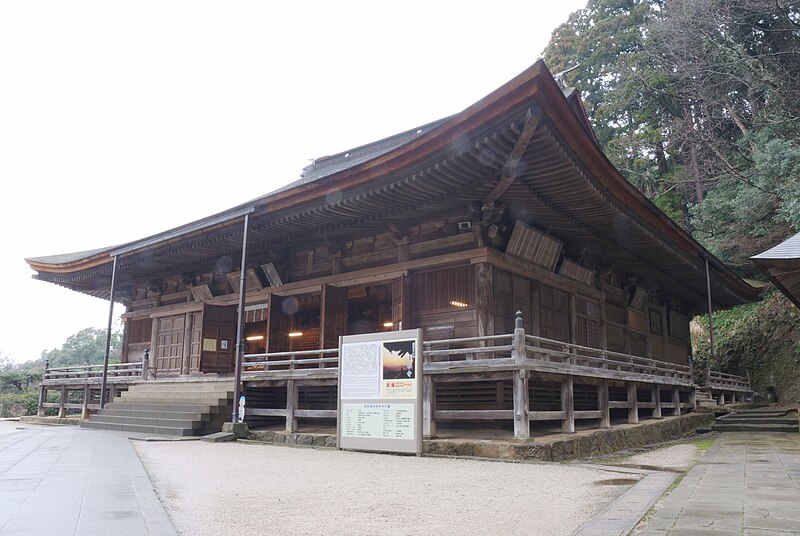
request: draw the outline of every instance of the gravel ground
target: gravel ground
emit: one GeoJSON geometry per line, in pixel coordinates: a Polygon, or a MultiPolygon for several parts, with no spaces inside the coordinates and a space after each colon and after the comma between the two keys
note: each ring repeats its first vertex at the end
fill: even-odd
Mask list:
{"type": "Polygon", "coordinates": [[[688,471],[698,452],[698,448],[694,444],[689,443],[670,446],[635,455],[625,461],[625,465],[638,465],[655,467],[663,469],[681,471],[688,471]]]}
{"type": "Polygon", "coordinates": [[[239,442],[219,444],[196,442],[134,442],[134,446],[178,531],[183,535],[251,534],[400,535],[472,535],[501,534],[569,535],[628,488],[624,486],[604,485],[602,481],[619,478],[619,472],[560,464],[496,462],[492,461],[400,456],[322,449],[298,448],[239,442]]]}

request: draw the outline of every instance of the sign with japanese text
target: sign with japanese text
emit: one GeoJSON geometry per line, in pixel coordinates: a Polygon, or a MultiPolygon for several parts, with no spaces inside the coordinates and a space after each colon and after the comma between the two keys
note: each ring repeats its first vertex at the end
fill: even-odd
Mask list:
{"type": "Polygon", "coordinates": [[[405,330],[400,331],[348,336],[340,338],[339,365],[339,381],[338,444],[340,448],[349,449],[412,453],[420,454],[422,446],[422,384],[421,380],[422,368],[422,330],[405,330]]]}

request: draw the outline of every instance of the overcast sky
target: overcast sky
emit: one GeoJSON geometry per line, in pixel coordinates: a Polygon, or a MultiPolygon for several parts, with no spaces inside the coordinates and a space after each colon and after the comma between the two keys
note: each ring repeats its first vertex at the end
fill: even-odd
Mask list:
{"type": "MultiPolygon", "coordinates": [[[[346,150],[460,111],[535,63],[554,29],[587,0],[527,1],[280,2],[118,1],[0,1],[0,179],[3,185],[2,300],[0,311],[0,353],[19,361],[38,358],[43,350],[60,347],[67,337],[85,327],[106,327],[108,303],[34,279],[23,258],[86,250],[131,241],[207,216],[264,194],[294,180],[313,158],[346,150]]],[[[125,309],[117,305],[115,318],[125,309]]]]}

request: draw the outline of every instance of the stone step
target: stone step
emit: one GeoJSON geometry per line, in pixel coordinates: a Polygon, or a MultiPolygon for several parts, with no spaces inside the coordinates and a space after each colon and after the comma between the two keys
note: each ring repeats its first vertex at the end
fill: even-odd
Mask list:
{"type": "Polygon", "coordinates": [[[89,422],[98,423],[118,424],[129,425],[148,425],[152,426],[176,428],[197,429],[202,427],[203,421],[199,419],[195,420],[190,419],[164,418],[138,417],[130,416],[108,415],[103,414],[92,416],[89,422]]]}
{"type": "Polygon", "coordinates": [[[121,408],[113,408],[109,405],[97,415],[110,416],[139,417],[156,419],[165,418],[179,419],[193,421],[197,420],[202,421],[208,421],[210,418],[210,412],[204,412],[200,411],[192,412],[181,412],[164,410],[160,411],[144,410],[121,408]]]}
{"type": "Polygon", "coordinates": [[[775,410],[771,411],[755,410],[736,410],[734,415],[753,417],[758,417],[762,418],[775,417],[786,416],[792,414],[796,413],[788,410],[775,410]]]}
{"type": "Polygon", "coordinates": [[[732,415],[718,420],[717,422],[721,424],[758,424],[762,423],[769,424],[798,424],[798,419],[790,417],[770,417],[766,418],[762,417],[749,417],[732,415]]]}
{"type": "Polygon", "coordinates": [[[189,428],[158,426],[97,422],[89,420],[81,423],[82,428],[98,429],[120,431],[135,433],[164,435],[175,436],[190,436],[194,435],[195,431],[189,428]]]}
{"type": "Polygon", "coordinates": [[[232,382],[166,382],[150,381],[152,382],[140,383],[132,386],[131,390],[143,392],[168,391],[188,391],[192,392],[215,391],[228,391],[232,392],[234,390],[232,382]]]}
{"type": "Polygon", "coordinates": [[[756,424],[724,424],[716,421],[712,426],[712,430],[720,432],[800,432],[800,430],[797,423],[791,425],[779,424],[768,424],[764,423],[756,424]]]}
{"type": "Polygon", "coordinates": [[[130,390],[120,394],[121,398],[208,398],[233,398],[233,392],[225,390],[215,391],[180,391],[162,390],[148,391],[130,390]]]}
{"type": "Polygon", "coordinates": [[[107,405],[106,408],[113,409],[147,411],[155,411],[199,413],[215,413],[219,412],[221,408],[226,408],[225,404],[216,405],[183,403],[179,404],[175,403],[166,403],[146,401],[129,403],[116,401],[107,405]]]}
{"type": "Polygon", "coordinates": [[[208,405],[206,406],[225,404],[229,403],[230,399],[223,397],[160,397],[119,397],[115,399],[113,403],[118,404],[150,404],[173,405],[208,405]]]}

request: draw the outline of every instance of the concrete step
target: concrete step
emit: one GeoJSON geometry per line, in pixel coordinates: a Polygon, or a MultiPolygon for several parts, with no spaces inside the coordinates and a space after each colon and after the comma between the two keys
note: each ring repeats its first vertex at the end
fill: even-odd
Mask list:
{"type": "Polygon", "coordinates": [[[219,398],[233,398],[233,392],[221,391],[168,391],[127,391],[118,396],[120,398],[137,398],[195,398],[199,400],[219,398]]]}
{"type": "Polygon", "coordinates": [[[734,415],[738,416],[756,418],[768,418],[783,417],[791,415],[796,415],[796,412],[791,412],[787,410],[763,411],[758,411],[736,410],[734,415]]]}
{"type": "Polygon", "coordinates": [[[195,421],[208,421],[210,418],[210,412],[203,412],[199,411],[195,412],[159,411],[130,409],[124,408],[113,408],[109,405],[100,413],[104,416],[138,417],[158,419],[163,418],[168,418],[195,421]]]}
{"type": "Polygon", "coordinates": [[[154,426],[148,425],[139,425],[112,423],[90,421],[85,421],[80,424],[82,428],[122,431],[136,433],[176,436],[191,436],[196,432],[192,429],[177,427],[154,426]]]}
{"type": "Polygon", "coordinates": [[[800,430],[797,423],[791,425],[781,424],[769,424],[765,423],[753,424],[727,424],[716,422],[712,425],[712,430],[720,432],[800,432],[800,430]]]}
{"type": "Polygon", "coordinates": [[[115,398],[113,403],[126,404],[141,404],[184,405],[217,405],[229,403],[230,399],[223,397],[160,397],[121,397],[115,398]]]}
{"type": "Polygon", "coordinates": [[[156,411],[194,413],[216,413],[220,411],[220,408],[226,408],[225,404],[216,405],[181,403],[168,403],[144,401],[140,402],[116,402],[106,405],[107,409],[135,410],[140,411],[156,411]]]}
{"type": "Polygon", "coordinates": [[[96,423],[101,423],[131,425],[148,425],[152,426],[176,428],[197,429],[202,427],[203,421],[199,419],[195,420],[189,419],[167,418],[136,417],[130,416],[107,415],[96,415],[92,416],[89,422],[96,423]]]}
{"type": "Polygon", "coordinates": [[[232,392],[234,389],[232,382],[163,382],[154,381],[137,384],[131,387],[132,391],[146,392],[165,391],[187,391],[192,392],[215,391],[228,391],[232,392]]]}
{"type": "Polygon", "coordinates": [[[789,416],[781,417],[771,417],[767,418],[759,417],[737,416],[735,414],[721,419],[717,422],[721,424],[758,424],[762,423],[775,424],[798,424],[798,419],[789,416]]]}

